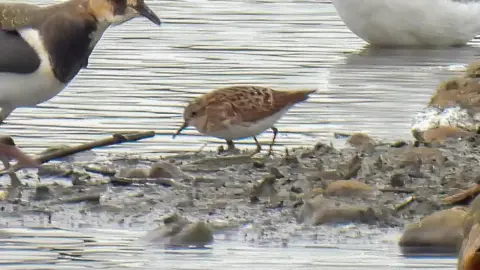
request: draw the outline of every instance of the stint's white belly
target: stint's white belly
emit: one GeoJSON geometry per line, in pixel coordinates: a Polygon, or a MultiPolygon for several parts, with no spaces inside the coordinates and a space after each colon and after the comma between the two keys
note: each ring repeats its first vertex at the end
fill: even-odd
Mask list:
{"type": "Polygon", "coordinates": [[[45,49],[41,41],[42,40],[37,30],[31,29],[24,29],[19,31],[21,35],[34,49],[40,57],[40,65],[34,73],[27,74],[5,73],[0,73],[0,107],[3,104],[9,104],[12,108],[33,106],[46,101],[52,98],[62,91],[66,85],[56,79],[52,70],[48,53],[45,49]]]}
{"type": "Polygon", "coordinates": [[[287,112],[289,108],[284,109],[268,117],[253,123],[248,123],[237,125],[232,125],[225,129],[217,131],[212,132],[204,133],[206,135],[223,139],[228,140],[234,140],[243,138],[256,136],[270,128],[287,112]]]}
{"type": "Polygon", "coordinates": [[[414,46],[418,45],[433,46],[444,46],[463,45],[480,33],[480,0],[463,1],[445,0],[331,0],[339,15],[348,28],[359,37],[373,45],[394,46],[414,46]]]}

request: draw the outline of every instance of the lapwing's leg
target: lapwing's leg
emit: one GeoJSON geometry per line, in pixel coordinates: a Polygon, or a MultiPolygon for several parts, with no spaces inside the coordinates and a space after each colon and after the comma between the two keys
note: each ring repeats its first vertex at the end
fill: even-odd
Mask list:
{"type": "Polygon", "coordinates": [[[272,152],[272,149],[276,139],[276,137],[278,133],[278,129],[275,127],[271,127],[271,129],[273,132],[273,137],[270,145],[269,148],[268,156],[270,156],[272,152]]]}
{"type": "MultiPolygon", "coordinates": [[[[12,171],[8,173],[8,174],[11,180],[11,186],[14,187],[18,187],[22,185],[21,181],[20,180],[14,171],[12,171]]],[[[4,170],[9,170],[11,167],[10,161],[9,161],[8,157],[4,156],[2,156],[1,155],[0,160],[3,164],[4,168],[4,170]]]]}
{"type": "Polygon", "coordinates": [[[253,136],[253,138],[255,141],[256,145],[256,149],[255,154],[261,152],[261,148],[262,149],[260,144],[255,136],[253,136]]]}

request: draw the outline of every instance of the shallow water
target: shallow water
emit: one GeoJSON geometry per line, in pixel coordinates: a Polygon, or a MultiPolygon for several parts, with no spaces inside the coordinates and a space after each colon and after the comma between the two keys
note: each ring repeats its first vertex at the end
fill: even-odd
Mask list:
{"type": "MultiPolygon", "coordinates": [[[[156,130],[160,135],[141,142],[102,149],[98,152],[124,152],[128,150],[162,153],[198,149],[206,142],[213,149],[221,140],[199,136],[192,128],[173,141],[171,135],[181,123],[182,106],[191,98],[215,88],[235,84],[258,84],[282,89],[311,88],[320,89],[308,101],[295,107],[276,125],[280,130],[277,149],[285,145],[309,145],[319,140],[326,142],[333,139],[333,132],[363,131],[384,139],[410,139],[409,127],[413,113],[425,106],[436,85],[442,80],[459,73],[464,65],[476,59],[479,44],[476,40],[466,47],[451,49],[425,49],[377,50],[364,48],[365,43],[350,32],[339,19],[331,3],[312,0],[297,1],[277,0],[173,0],[169,1],[147,0],[165,22],[159,29],[143,18],[108,30],[92,55],[89,68],[81,72],[63,93],[38,108],[23,108],[16,110],[2,127],[4,133],[11,134],[22,147],[31,152],[37,152],[51,145],[79,143],[103,137],[113,132],[129,130],[156,130]]],[[[322,241],[290,245],[286,248],[253,246],[246,242],[234,242],[218,239],[211,249],[170,252],[130,242],[145,232],[146,228],[131,228],[114,231],[86,231],[76,228],[82,235],[63,238],[22,238],[17,236],[0,250],[0,269],[28,269],[18,262],[29,261],[29,269],[114,269],[121,268],[138,269],[315,269],[454,269],[455,259],[434,257],[404,258],[390,235],[378,235],[367,241],[361,237],[354,245],[338,243],[326,245],[322,241]],[[59,255],[62,248],[83,250],[87,255],[80,257],[59,255]],[[94,245],[84,242],[85,233],[98,241],[94,245]]],[[[40,237],[45,231],[26,230],[26,234],[40,237]]],[[[272,134],[268,132],[258,138],[266,143],[272,134]]],[[[253,147],[251,140],[244,140],[244,144],[253,147]]]]}
{"type": "Polygon", "coordinates": [[[0,236],[0,265],[1,269],[168,269],[182,270],[207,269],[303,269],[415,269],[453,269],[456,261],[453,256],[428,256],[407,257],[402,255],[394,244],[399,232],[388,232],[383,235],[367,235],[368,237],[353,239],[344,236],[327,240],[323,239],[307,242],[299,242],[283,245],[254,245],[247,242],[230,241],[218,234],[214,244],[202,249],[186,249],[174,250],[146,244],[137,239],[145,233],[138,231],[95,229],[81,229],[75,232],[57,229],[34,228],[28,229],[11,228],[0,231],[1,235],[8,234],[10,238],[0,236]]]}
{"type": "MultiPolygon", "coordinates": [[[[309,145],[318,140],[327,142],[333,139],[333,132],[364,131],[382,138],[411,138],[409,130],[412,114],[426,104],[436,85],[441,81],[459,72],[459,68],[475,59],[479,44],[473,41],[469,47],[450,49],[428,49],[378,50],[364,49],[365,43],[350,32],[339,19],[331,3],[314,1],[258,1],[236,0],[221,1],[189,0],[161,1],[149,0],[150,4],[163,20],[163,27],[156,27],[145,19],[135,19],[123,25],[108,30],[90,58],[89,69],[82,71],[60,95],[36,108],[21,108],[14,112],[2,128],[3,132],[14,135],[19,144],[35,152],[53,144],[79,143],[105,136],[112,132],[126,130],[156,130],[160,135],[140,143],[113,147],[101,151],[120,152],[133,148],[139,152],[168,152],[197,149],[207,142],[211,150],[223,141],[214,138],[202,137],[193,129],[186,130],[185,135],[172,140],[171,135],[181,124],[182,107],[189,99],[212,89],[233,84],[257,84],[283,89],[306,88],[319,88],[318,92],[306,102],[295,107],[277,125],[281,132],[278,139],[278,150],[283,149],[282,145],[309,145]]],[[[271,138],[271,133],[267,132],[259,137],[266,144],[271,138]]],[[[240,141],[251,148],[253,140],[240,141]]]]}

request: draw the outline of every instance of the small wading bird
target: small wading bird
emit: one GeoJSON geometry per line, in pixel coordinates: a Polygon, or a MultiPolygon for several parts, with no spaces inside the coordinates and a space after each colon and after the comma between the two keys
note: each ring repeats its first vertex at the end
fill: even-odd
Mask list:
{"type": "Polygon", "coordinates": [[[205,94],[195,99],[186,106],[183,113],[184,123],[173,136],[173,138],[188,126],[193,126],[202,134],[227,140],[228,147],[227,151],[232,152],[235,148],[233,140],[249,137],[253,137],[257,147],[255,154],[261,151],[261,147],[256,137],[259,134],[270,128],[273,132],[273,137],[268,153],[270,156],[278,131],[273,125],[293,106],[298,103],[306,100],[310,94],[317,90],[302,90],[280,91],[269,88],[257,86],[233,86],[231,87],[221,88],[205,94]]]}
{"type": "Polygon", "coordinates": [[[379,46],[458,46],[464,45],[480,33],[480,0],[407,0],[403,1],[395,0],[331,0],[340,17],[348,28],[359,37],[372,45],[379,46]]]}
{"type": "Polygon", "coordinates": [[[1,109],[0,122],[3,122],[17,107],[33,107],[58,95],[88,62],[88,58],[100,38],[110,24],[120,24],[135,17],[144,16],[157,25],[161,24],[160,20],[150,8],[141,0],[70,0],[70,1],[45,7],[21,3],[0,3],[0,82],[0,105],[1,109]]]}
{"type": "Polygon", "coordinates": [[[467,214],[464,221],[464,227],[463,229],[464,237],[462,245],[458,255],[457,270],[476,270],[480,269],[480,196],[477,196],[473,201],[470,206],[469,212],[467,214]]]}

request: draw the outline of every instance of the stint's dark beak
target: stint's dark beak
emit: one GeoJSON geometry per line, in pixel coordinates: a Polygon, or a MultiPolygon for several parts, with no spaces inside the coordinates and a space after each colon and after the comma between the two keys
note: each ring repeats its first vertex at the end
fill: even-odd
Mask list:
{"type": "Polygon", "coordinates": [[[173,139],[183,131],[184,129],[188,127],[188,123],[186,122],[183,123],[183,124],[172,137],[173,139]]]}
{"type": "Polygon", "coordinates": [[[141,16],[142,16],[146,18],[152,22],[157,25],[161,25],[161,21],[157,15],[144,3],[143,3],[133,7],[141,16]]]}

